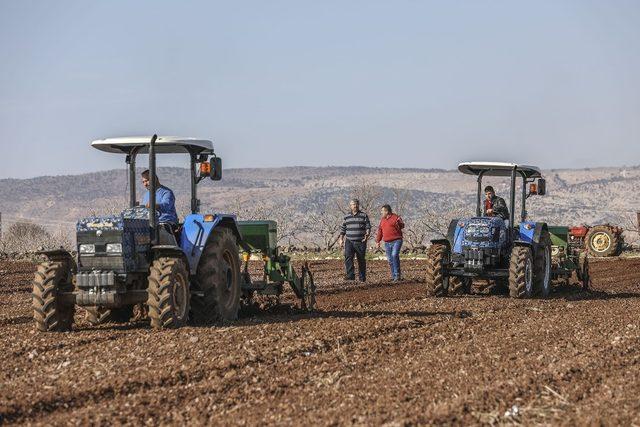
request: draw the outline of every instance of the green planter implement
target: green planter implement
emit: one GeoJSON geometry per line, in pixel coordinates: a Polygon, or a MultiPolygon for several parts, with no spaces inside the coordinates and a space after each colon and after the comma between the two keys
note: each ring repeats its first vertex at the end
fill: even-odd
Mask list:
{"type": "Polygon", "coordinates": [[[315,285],[312,274],[306,261],[303,264],[300,275],[294,270],[290,256],[278,253],[277,242],[277,225],[275,221],[266,220],[264,221],[239,221],[238,226],[242,239],[241,245],[243,252],[242,290],[249,297],[255,294],[280,296],[283,292],[284,283],[288,283],[296,296],[300,300],[302,309],[310,311],[315,310],[315,285]],[[252,280],[249,271],[249,261],[252,254],[260,256],[264,262],[262,280],[252,280]]]}
{"type": "Polygon", "coordinates": [[[589,265],[587,251],[583,249],[579,243],[573,244],[569,238],[569,227],[563,226],[548,226],[552,245],[552,280],[557,281],[565,281],[568,285],[574,271],[578,280],[582,285],[583,289],[588,289],[590,280],[589,271],[589,265]]]}

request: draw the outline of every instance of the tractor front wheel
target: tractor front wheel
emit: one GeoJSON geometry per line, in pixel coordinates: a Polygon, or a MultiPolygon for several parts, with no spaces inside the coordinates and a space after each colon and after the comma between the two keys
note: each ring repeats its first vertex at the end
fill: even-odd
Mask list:
{"type": "Polygon", "coordinates": [[[74,317],[75,304],[65,304],[61,301],[59,293],[66,291],[71,291],[73,287],[71,283],[71,272],[69,266],[66,262],[43,262],[37,266],[37,269],[33,283],[32,304],[34,312],[34,318],[37,329],[44,332],[61,331],[67,331],[71,329],[74,317]]]}
{"type": "Polygon", "coordinates": [[[427,266],[426,281],[427,295],[430,296],[442,297],[447,295],[449,284],[449,277],[445,275],[444,268],[445,263],[447,263],[449,255],[449,251],[447,245],[435,243],[429,249],[427,255],[427,266]]]}
{"type": "Polygon", "coordinates": [[[509,293],[511,297],[520,299],[532,297],[533,292],[533,275],[534,265],[530,248],[525,246],[517,246],[512,249],[510,260],[509,279],[509,293]]]}
{"type": "Polygon", "coordinates": [[[188,274],[185,262],[180,258],[162,257],[153,261],[148,280],[148,297],[147,304],[152,327],[158,329],[181,327],[188,320],[190,297],[188,274]]]}
{"type": "Polygon", "coordinates": [[[221,227],[213,230],[202,254],[197,272],[197,282],[194,286],[203,293],[203,295],[194,295],[192,309],[193,320],[197,323],[209,323],[221,320],[237,320],[241,296],[240,265],[239,253],[235,235],[230,229],[221,227]]]}

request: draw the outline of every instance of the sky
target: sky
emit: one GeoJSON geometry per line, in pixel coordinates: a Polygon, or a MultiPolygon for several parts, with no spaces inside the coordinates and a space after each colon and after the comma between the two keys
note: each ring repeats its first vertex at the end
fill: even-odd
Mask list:
{"type": "MultiPolygon", "coordinates": [[[[124,167],[124,158],[90,148],[93,139],[131,135],[180,135],[211,139],[226,168],[254,167],[350,165],[454,169],[459,161],[476,160],[512,161],[552,168],[640,165],[640,1],[534,1],[302,1],[66,1],[0,0],[0,178],[71,174],[124,167]]],[[[187,165],[186,155],[158,159],[159,165],[187,165]]]]}

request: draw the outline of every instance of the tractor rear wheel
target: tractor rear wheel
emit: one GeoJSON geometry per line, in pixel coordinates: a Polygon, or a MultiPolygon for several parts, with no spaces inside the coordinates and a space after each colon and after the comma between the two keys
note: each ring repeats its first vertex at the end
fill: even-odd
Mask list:
{"type": "Polygon", "coordinates": [[[525,298],[530,298],[533,293],[533,275],[534,265],[530,248],[525,246],[515,246],[512,250],[510,259],[509,278],[509,293],[511,297],[520,299],[525,298]]]}
{"type": "Polygon", "coordinates": [[[302,268],[302,273],[301,280],[304,285],[303,288],[303,297],[301,301],[301,309],[311,312],[315,310],[316,302],[315,294],[316,292],[316,287],[312,273],[309,269],[308,264],[306,261],[302,268]]]}
{"type": "Polygon", "coordinates": [[[600,225],[590,228],[585,238],[587,251],[591,255],[597,257],[608,257],[617,255],[622,244],[621,237],[619,234],[615,233],[611,227],[606,225],[600,225]]]}
{"type": "Polygon", "coordinates": [[[67,331],[71,329],[73,323],[75,308],[75,304],[65,304],[61,301],[59,292],[72,291],[73,287],[71,280],[71,270],[67,262],[43,262],[37,266],[37,270],[33,282],[32,304],[34,311],[34,318],[37,329],[44,332],[61,331],[67,331]]]}
{"type": "Polygon", "coordinates": [[[449,293],[453,295],[461,295],[470,294],[472,285],[472,279],[468,277],[449,277],[449,293]]]}
{"type": "Polygon", "coordinates": [[[119,323],[125,323],[129,321],[133,315],[133,306],[124,306],[124,307],[108,309],[103,307],[97,307],[94,306],[85,308],[87,321],[94,326],[110,322],[119,323]]]}
{"type": "Polygon", "coordinates": [[[442,297],[447,295],[449,284],[449,277],[444,274],[444,266],[448,259],[449,255],[449,250],[446,245],[436,243],[429,247],[427,254],[427,264],[426,281],[427,295],[430,296],[442,297]]]}
{"type": "Polygon", "coordinates": [[[162,257],[153,261],[148,280],[148,298],[147,303],[152,327],[158,329],[179,327],[185,324],[188,318],[189,310],[190,294],[188,274],[185,262],[180,258],[162,257]]]}
{"type": "Polygon", "coordinates": [[[548,297],[551,290],[551,239],[548,231],[543,231],[541,235],[538,247],[536,251],[534,263],[534,283],[535,293],[539,293],[543,297],[548,297]]]}
{"type": "Polygon", "coordinates": [[[240,303],[241,292],[240,267],[239,253],[236,238],[232,231],[227,228],[220,227],[212,231],[207,244],[202,254],[197,271],[197,282],[194,286],[204,294],[200,296],[194,295],[192,302],[192,310],[193,320],[197,323],[209,323],[221,320],[225,321],[237,319],[240,303]]]}
{"type": "Polygon", "coordinates": [[[588,290],[590,285],[590,280],[589,265],[587,253],[583,252],[579,256],[577,275],[578,280],[581,282],[583,290],[588,290]]]}

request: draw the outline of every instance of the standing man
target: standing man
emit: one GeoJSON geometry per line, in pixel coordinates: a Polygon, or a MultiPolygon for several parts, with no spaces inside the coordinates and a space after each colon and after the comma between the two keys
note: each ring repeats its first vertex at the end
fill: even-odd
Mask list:
{"type": "Polygon", "coordinates": [[[350,214],[344,216],[344,220],[341,227],[340,238],[340,243],[344,250],[346,275],[345,280],[355,280],[353,256],[356,256],[358,264],[359,279],[362,283],[366,281],[366,258],[365,260],[367,241],[371,232],[371,225],[368,215],[360,210],[359,200],[353,198],[350,202],[350,214]]]}
{"type": "Polygon", "coordinates": [[[404,228],[404,223],[401,217],[393,213],[390,204],[384,204],[381,209],[381,218],[376,238],[376,244],[379,249],[381,245],[381,241],[384,241],[386,254],[391,270],[392,278],[393,282],[397,282],[401,280],[400,258],[400,251],[402,247],[403,239],[402,229],[404,228]]]}
{"type": "Polygon", "coordinates": [[[496,216],[501,218],[505,220],[509,219],[509,212],[505,200],[495,194],[495,189],[491,186],[486,186],[484,190],[485,194],[484,211],[484,216],[496,216]]]}

